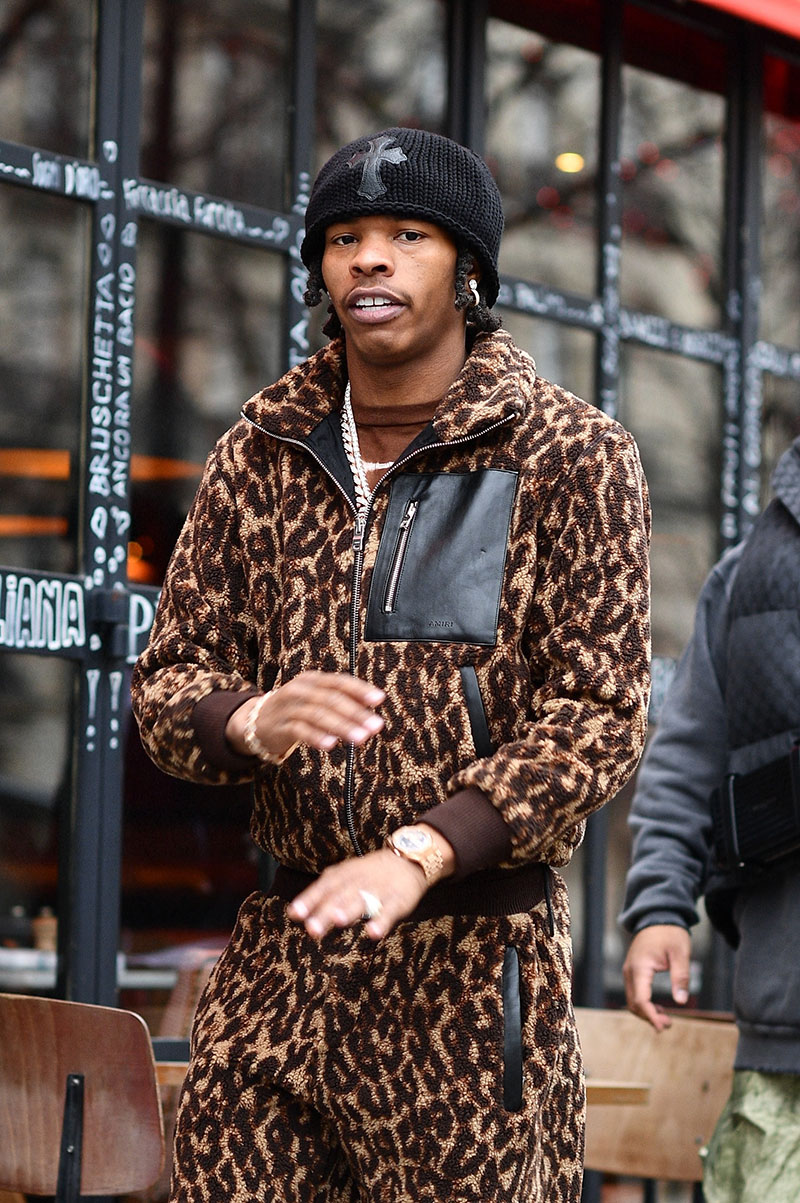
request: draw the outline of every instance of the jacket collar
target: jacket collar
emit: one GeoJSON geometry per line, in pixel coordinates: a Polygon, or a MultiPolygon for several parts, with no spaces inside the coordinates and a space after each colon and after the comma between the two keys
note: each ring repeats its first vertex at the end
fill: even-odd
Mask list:
{"type": "Polygon", "coordinates": [[[317,353],[293,368],[275,383],[263,389],[248,400],[242,408],[242,416],[275,437],[305,442],[316,427],[342,405],[347,372],[342,338],[337,338],[317,353]]]}
{"type": "Polygon", "coordinates": [[[536,376],[534,360],[516,346],[508,333],[501,330],[491,334],[478,334],[461,372],[443,398],[434,416],[433,425],[437,437],[444,442],[476,435],[488,427],[520,417],[533,393],[536,376]]]}
{"type": "MultiPolygon", "coordinates": [[[[492,334],[478,334],[461,372],[442,399],[433,420],[433,429],[437,440],[443,442],[475,436],[488,427],[520,416],[533,392],[536,376],[534,361],[515,345],[509,334],[502,330],[492,334]]],[[[347,375],[344,341],[338,337],[306,361],[292,369],[278,381],[252,397],[242,409],[243,416],[277,438],[307,442],[315,429],[341,407],[347,375]]]]}

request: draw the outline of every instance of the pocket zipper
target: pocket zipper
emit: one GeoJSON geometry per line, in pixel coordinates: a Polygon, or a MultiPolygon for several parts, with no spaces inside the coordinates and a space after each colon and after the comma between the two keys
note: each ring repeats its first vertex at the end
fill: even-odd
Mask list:
{"type": "Polygon", "coordinates": [[[419,504],[418,500],[410,499],[406,506],[405,512],[399,526],[397,539],[388,576],[384,599],[383,609],[386,614],[394,610],[407,547],[414,520],[419,504]]]}

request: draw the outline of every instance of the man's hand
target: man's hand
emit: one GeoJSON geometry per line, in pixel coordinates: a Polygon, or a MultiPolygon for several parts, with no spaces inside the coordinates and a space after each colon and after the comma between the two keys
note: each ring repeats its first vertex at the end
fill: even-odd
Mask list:
{"type": "MultiPolygon", "coordinates": [[[[268,698],[259,715],[255,732],[261,742],[273,756],[280,757],[295,744],[302,743],[323,750],[330,750],[340,741],[359,745],[383,728],[384,720],[372,709],[386,700],[384,691],[348,674],[306,671],[282,685],[268,698]]],[[[237,708],[229,718],[225,731],[226,739],[233,749],[243,755],[249,755],[242,736],[249,713],[260,700],[254,697],[237,708]]]]}
{"type": "MultiPolygon", "coordinates": [[[[394,925],[413,911],[429,888],[424,872],[420,866],[385,847],[362,856],[353,857],[326,868],[318,878],[287,906],[289,917],[303,923],[310,934],[319,939],[333,928],[344,928],[364,921],[366,934],[376,941],[388,934],[394,925]],[[372,918],[364,918],[371,908],[372,918]]],[[[438,832],[427,826],[443,856],[443,876],[451,875],[455,867],[455,857],[451,844],[438,832]]]]}
{"type": "Polygon", "coordinates": [[[680,925],[662,924],[644,928],[634,936],[623,966],[627,1006],[633,1013],[649,1022],[658,1032],[670,1026],[671,1017],[652,1001],[652,983],[655,972],[669,971],[673,998],[676,1004],[684,1005],[688,999],[691,941],[689,932],[680,925]]]}

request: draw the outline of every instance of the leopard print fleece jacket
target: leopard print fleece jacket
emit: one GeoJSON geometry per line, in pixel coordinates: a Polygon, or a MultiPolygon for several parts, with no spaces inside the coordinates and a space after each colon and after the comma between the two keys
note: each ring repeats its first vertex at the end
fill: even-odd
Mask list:
{"type": "Polygon", "coordinates": [[[256,843],[282,864],[313,874],[354,853],[379,847],[398,826],[450,812],[450,830],[457,828],[459,800],[481,797],[505,826],[501,869],[536,862],[565,865],[582,837],[586,818],[619,790],[634,769],[644,742],[649,685],[649,500],[632,436],[597,409],[537,376],[533,360],[503,331],[478,335],[462,370],[437,407],[433,420],[377,485],[363,532],[356,528],[353,483],[341,441],[339,416],[348,369],[341,337],[246,403],[241,418],[216,445],[170,563],[149,644],[137,663],[132,680],[133,706],[145,747],[163,771],[208,785],[255,780],[252,832],[256,843]],[[323,752],[302,745],[278,768],[235,755],[224,742],[224,722],[243,698],[308,670],[348,671],[385,689],[384,729],[363,746],[323,752]]]}

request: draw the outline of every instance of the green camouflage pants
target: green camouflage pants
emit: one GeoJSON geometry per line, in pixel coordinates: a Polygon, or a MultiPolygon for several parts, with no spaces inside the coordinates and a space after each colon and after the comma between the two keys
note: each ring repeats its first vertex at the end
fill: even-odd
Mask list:
{"type": "Polygon", "coordinates": [[[703,1188],[706,1203],[796,1203],[800,1196],[800,1075],[736,1071],[732,1090],[712,1137],[704,1172],[703,1188]]]}

